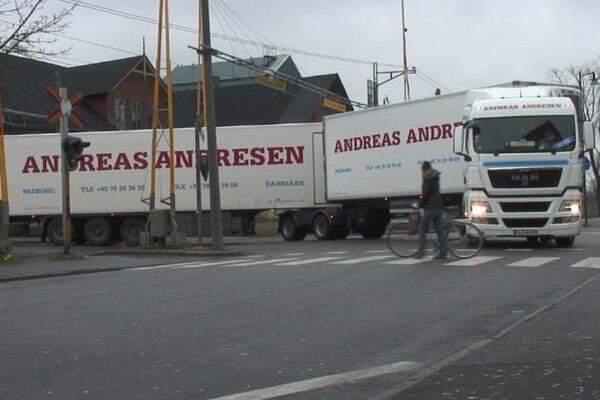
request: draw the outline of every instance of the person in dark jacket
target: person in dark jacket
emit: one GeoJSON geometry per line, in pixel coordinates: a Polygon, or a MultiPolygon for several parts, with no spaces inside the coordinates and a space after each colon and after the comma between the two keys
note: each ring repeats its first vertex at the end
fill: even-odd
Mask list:
{"type": "Polygon", "coordinates": [[[416,257],[421,258],[424,252],[426,240],[426,236],[430,223],[433,221],[440,246],[439,253],[436,257],[438,259],[447,259],[447,247],[446,238],[443,231],[443,225],[444,205],[440,193],[440,174],[437,170],[433,169],[430,162],[426,161],[422,165],[422,203],[424,210],[421,220],[419,233],[420,243],[420,247],[416,257]]]}

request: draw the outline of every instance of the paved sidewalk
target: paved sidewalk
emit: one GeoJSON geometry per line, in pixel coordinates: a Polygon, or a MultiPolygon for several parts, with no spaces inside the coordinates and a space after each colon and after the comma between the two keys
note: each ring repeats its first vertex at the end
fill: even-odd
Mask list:
{"type": "Polygon", "coordinates": [[[417,399],[421,400],[514,399],[550,400],[559,399],[600,399],[600,303],[597,299],[600,292],[600,277],[597,276],[592,282],[558,304],[548,309],[508,334],[460,360],[442,369],[413,386],[390,398],[392,400],[417,399]]]}

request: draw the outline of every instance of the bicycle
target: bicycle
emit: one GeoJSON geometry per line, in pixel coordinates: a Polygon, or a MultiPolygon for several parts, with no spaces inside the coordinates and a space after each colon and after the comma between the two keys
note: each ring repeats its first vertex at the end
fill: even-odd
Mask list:
{"type": "MultiPolygon", "coordinates": [[[[461,259],[467,259],[476,256],[481,250],[483,243],[483,234],[478,228],[466,219],[447,219],[447,213],[451,211],[459,211],[459,207],[449,207],[445,209],[446,213],[443,232],[446,238],[449,252],[455,257],[461,259]]],[[[408,211],[406,217],[391,220],[387,230],[387,244],[390,250],[399,257],[408,258],[414,257],[419,251],[419,228],[422,211],[418,208],[417,203],[413,203],[408,211]]],[[[439,243],[435,240],[428,239],[427,244],[433,244],[433,249],[426,245],[424,256],[429,255],[435,255],[439,253],[439,243]]]]}

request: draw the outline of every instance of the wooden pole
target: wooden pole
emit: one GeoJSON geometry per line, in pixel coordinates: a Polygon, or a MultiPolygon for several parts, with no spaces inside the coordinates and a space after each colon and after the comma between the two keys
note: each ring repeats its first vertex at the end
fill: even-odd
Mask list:
{"type": "Polygon", "coordinates": [[[401,0],[402,18],[402,24],[403,46],[403,67],[404,89],[404,101],[410,100],[410,95],[409,76],[408,78],[409,73],[407,57],[406,38],[406,33],[407,29],[405,27],[405,13],[404,0],[401,0]]]}
{"type": "Polygon", "coordinates": [[[171,53],[169,11],[169,0],[164,0],[165,10],[164,9],[165,21],[166,58],[167,78],[167,96],[169,143],[169,169],[170,203],[171,241],[171,245],[176,246],[177,225],[176,220],[176,197],[175,174],[175,153],[174,124],[173,101],[173,81],[172,76],[171,53]]]}
{"type": "Polygon", "coordinates": [[[209,11],[209,0],[201,0],[201,11],[202,21],[201,25],[203,50],[202,54],[203,66],[203,79],[204,111],[205,124],[207,132],[207,144],[210,187],[211,228],[212,238],[212,245],[215,250],[221,250],[223,246],[220,193],[220,184],[218,167],[216,125],[212,65],[212,59],[210,51],[211,45],[209,11]]]}
{"type": "MultiPolygon", "coordinates": [[[[72,233],[71,228],[70,203],[70,172],[66,156],[66,152],[64,146],[69,135],[69,116],[63,112],[60,118],[60,123],[61,139],[60,143],[61,151],[62,199],[62,217],[63,251],[63,255],[69,255],[70,251],[72,233]]],[[[68,91],[66,87],[60,87],[59,90],[61,101],[68,101],[68,91]]]]}
{"type": "Polygon", "coordinates": [[[162,47],[162,28],[163,20],[164,0],[159,0],[159,12],[158,35],[158,41],[156,62],[154,78],[154,91],[153,104],[152,127],[151,161],[151,181],[149,205],[150,211],[154,211],[156,204],[156,164],[157,134],[159,123],[159,112],[160,102],[159,104],[161,82],[160,73],[161,69],[162,47]]]}
{"type": "MultiPolygon", "coordinates": [[[[202,70],[202,57],[200,53],[198,53],[198,66],[197,89],[197,109],[195,129],[195,144],[196,178],[196,193],[197,213],[196,218],[197,240],[199,245],[203,245],[202,224],[202,176],[200,166],[201,155],[200,146],[202,133],[201,131],[203,123],[203,92],[202,87],[203,83],[202,70]]],[[[202,38],[202,7],[199,0],[198,41],[198,48],[201,48],[202,38]]]]}

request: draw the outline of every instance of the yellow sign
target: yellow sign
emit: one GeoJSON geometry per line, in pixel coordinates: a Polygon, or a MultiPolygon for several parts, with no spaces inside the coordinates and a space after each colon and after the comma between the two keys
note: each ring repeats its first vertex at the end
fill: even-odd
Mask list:
{"type": "Polygon", "coordinates": [[[285,91],[286,89],[286,83],[278,80],[273,79],[269,77],[262,75],[256,75],[256,82],[262,85],[270,87],[281,91],[285,91]]]}
{"type": "Polygon", "coordinates": [[[324,106],[328,108],[342,112],[346,112],[348,107],[344,104],[327,98],[324,98],[323,103],[324,106]]]}

